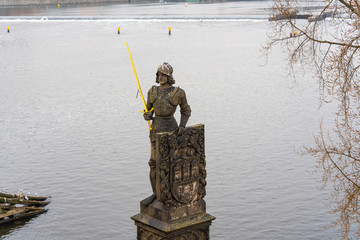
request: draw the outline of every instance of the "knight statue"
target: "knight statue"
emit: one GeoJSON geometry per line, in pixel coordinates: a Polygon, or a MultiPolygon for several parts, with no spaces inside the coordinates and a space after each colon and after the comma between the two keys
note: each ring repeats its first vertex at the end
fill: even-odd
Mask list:
{"type": "Polygon", "coordinates": [[[179,87],[174,87],[175,81],[173,77],[173,67],[168,63],[165,62],[159,66],[156,73],[156,81],[159,85],[155,85],[150,88],[148,92],[147,105],[147,109],[153,109],[153,111],[144,113],[144,119],[147,121],[152,120],[152,129],[150,133],[151,151],[149,163],[150,169],[150,180],[153,192],[153,194],[144,201],[146,205],[150,204],[156,197],[156,163],[155,159],[156,147],[155,141],[157,133],[164,132],[176,132],[177,135],[182,135],[185,131],[185,127],[191,114],[191,109],[187,102],[185,91],[179,87]],[[179,126],[174,116],[177,106],[180,106],[181,117],[179,126]]]}

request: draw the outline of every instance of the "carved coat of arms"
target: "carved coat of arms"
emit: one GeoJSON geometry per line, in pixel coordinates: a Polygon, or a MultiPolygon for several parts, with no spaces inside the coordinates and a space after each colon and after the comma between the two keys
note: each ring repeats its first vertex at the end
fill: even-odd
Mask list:
{"type": "Polygon", "coordinates": [[[203,199],[206,193],[205,188],[206,184],[206,180],[204,140],[204,125],[195,125],[197,126],[188,127],[183,135],[176,135],[176,133],[157,133],[156,144],[156,181],[157,199],[162,202],[168,205],[174,205],[185,204],[202,199],[203,199]]]}

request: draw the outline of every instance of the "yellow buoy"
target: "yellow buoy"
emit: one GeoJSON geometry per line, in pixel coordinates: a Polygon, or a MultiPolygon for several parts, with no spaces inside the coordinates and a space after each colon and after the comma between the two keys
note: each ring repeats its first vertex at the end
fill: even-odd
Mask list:
{"type": "Polygon", "coordinates": [[[118,34],[120,34],[120,27],[118,27],[118,34]]]}
{"type": "Polygon", "coordinates": [[[168,31],[169,29],[169,35],[171,35],[171,27],[169,27],[168,31]]]}
{"type": "Polygon", "coordinates": [[[10,33],[10,27],[8,25],[7,30],[7,32],[10,33]]]}
{"type": "Polygon", "coordinates": [[[294,35],[297,35],[298,33],[298,31],[296,31],[295,30],[294,35]]]}
{"type": "Polygon", "coordinates": [[[187,5],[189,4],[185,3],[185,7],[187,7],[187,5]]]}
{"type": "Polygon", "coordinates": [[[57,8],[60,8],[60,4],[56,5],[59,7],[57,8]]]}

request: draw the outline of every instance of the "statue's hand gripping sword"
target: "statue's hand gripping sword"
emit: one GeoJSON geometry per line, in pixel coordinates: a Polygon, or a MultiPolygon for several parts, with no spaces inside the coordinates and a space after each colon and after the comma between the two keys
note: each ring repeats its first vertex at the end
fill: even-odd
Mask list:
{"type": "MultiPolygon", "coordinates": [[[[127,42],[126,43],[126,44],[130,59],[131,60],[132,66],[134,73],[138,88],[138,90],[139,92],[144,106],[145,112],[141,111],[139,112],[145,113],[153,111],[153,107],[152,109],[148,111],[147,106],[145,102],[145,101],[141,88],[136,71],[131,54],[127,42]]],[[[152,130],[151,124],[149,119],[148,122],[148,123],[150,131],[152,130]]]]}

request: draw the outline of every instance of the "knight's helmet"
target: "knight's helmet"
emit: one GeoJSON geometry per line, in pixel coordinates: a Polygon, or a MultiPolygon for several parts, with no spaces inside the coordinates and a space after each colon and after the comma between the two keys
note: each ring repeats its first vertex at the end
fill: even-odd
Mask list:
{"type": "Polygon", "coordinates": [[[168,76],[168,80],[171,85],[175,84],[175,81],[172,74],[173,73],[173,69],[171,65],[168,63],[164,62],[163,64],[159,66],[156,74],[156,81],[158,84],[158,74],[161,73],[168,76]]]}
{"type": "Polygon", "coordinates": [[[173,70],[172,66],[168,63],[164,62],[163,64],[158,67],[157,73],[159,72],[168,76],[171,76],[172,77],[173,70]]]}

